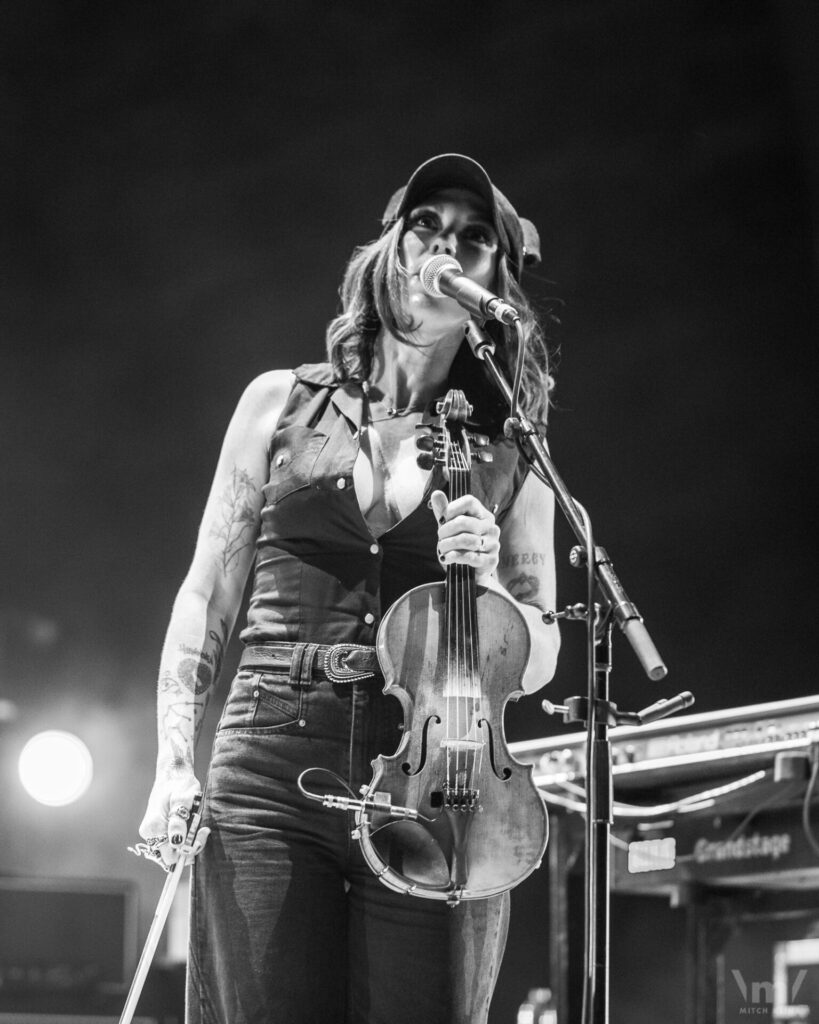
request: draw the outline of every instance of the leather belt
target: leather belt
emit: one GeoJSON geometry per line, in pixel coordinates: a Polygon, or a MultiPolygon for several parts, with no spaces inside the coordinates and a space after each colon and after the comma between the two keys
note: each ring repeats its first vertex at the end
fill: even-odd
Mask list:
{"type": "Polygon", "coordinates": [[[305,678],[317,680],[325,679],[335,683],[349,683],[382,676],[375,648],[371,646],[352,644],[321,645],[317,644],[282,642],[270,642],[261,644],[251,644],[245,647],[240,659],[239,669],[249,669],[289,671],[291,682],[303,685],[305,678]]]}

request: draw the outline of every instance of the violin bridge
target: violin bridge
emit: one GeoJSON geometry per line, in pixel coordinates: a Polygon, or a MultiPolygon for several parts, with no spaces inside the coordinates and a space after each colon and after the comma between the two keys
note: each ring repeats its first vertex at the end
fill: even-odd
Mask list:
{"type": "Polygon", "coordinates": [[[456,753],[470,751],[479,751],[483,749],[484,745],[483,741],[466,740],[445,738],[441,740],[440,745],[442,749],[446,749],[456,753]]]}

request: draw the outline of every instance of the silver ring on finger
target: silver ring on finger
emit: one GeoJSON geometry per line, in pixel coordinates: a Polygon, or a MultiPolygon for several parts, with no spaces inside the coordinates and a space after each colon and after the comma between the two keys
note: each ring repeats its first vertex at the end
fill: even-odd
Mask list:
{"type": "Polygon", "coordinates": [[[190,810],[184,805],[180,805],[172,811],[172,816],[180,817],[183,821],[187,821],[190,816],[190,810]]]}

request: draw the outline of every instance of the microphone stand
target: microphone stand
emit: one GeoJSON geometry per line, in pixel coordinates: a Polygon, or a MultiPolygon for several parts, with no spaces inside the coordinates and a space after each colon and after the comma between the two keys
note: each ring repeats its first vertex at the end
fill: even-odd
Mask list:
{"type": "Polygon", "coordinates": [[[587,609],[576,606],[561,613],[546,613],[544,621],[549,622],[561,617],[586,619],[588,646],[588,697],[570,699],[567,707],[550,706],[552,711],[565,711],[566,720],[585,721],[587,729],[586,806],[586,834],[585,969],[582,1024],[608,1024],[610,881],[609,853],[613,796],[611,747],[608,736],[609,726],[626,721],[653,721],[693,703],[690,693],[655,705],[641,713],[621,713],[609,699],[610,652],[612,625],[616,622],[628,640],[648,677],[657,682],[668,672],[634,604],[629,599],[604,548],[594,545],[588,517],[580,505],[573,499],[557,471],[539,434],[525,415],[495,359],[495,344],[470,318],[465,334],[475,357],[483,361],[488,375],[511,409],[504,433],[514,438],[530,464],[536,464],[580,543],[570,554],[573,566],[586,566],[589,581],[587,609]],[[603,612],[595,615],[594,592],[595,583],[603,596],[603,612]]]}

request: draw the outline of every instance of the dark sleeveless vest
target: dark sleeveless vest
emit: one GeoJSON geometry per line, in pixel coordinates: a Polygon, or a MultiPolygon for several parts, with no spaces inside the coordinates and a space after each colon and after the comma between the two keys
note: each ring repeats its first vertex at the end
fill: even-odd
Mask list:
{"type": "MultiPolygon", "coordinates": [[[[373,644],[383,611],[411,587],[443,580],[444,571],[436,555],[437,525],[428,503],[433,489],[447,489],[439,466],[432,471],[423,499],[413,512],[379,537],[374,537],[361,513],[354,490],[353,467],[358,453],[364,401],[360,383],[334,381],[330,364],[307,364],[294,370],[296,380],[269,446],[270,478],[265,486],[254,578],[246,627],[240,635],[244,643],[276,641],[373,644]]],[[[523,481],[526,465],[513,443],[499,437],[490,446],[494,461],[473,466],[472,493],[502,521],[523,481]]],[[[435,415],[425,414],[423,422],[432,423],[435,415]]]]}

